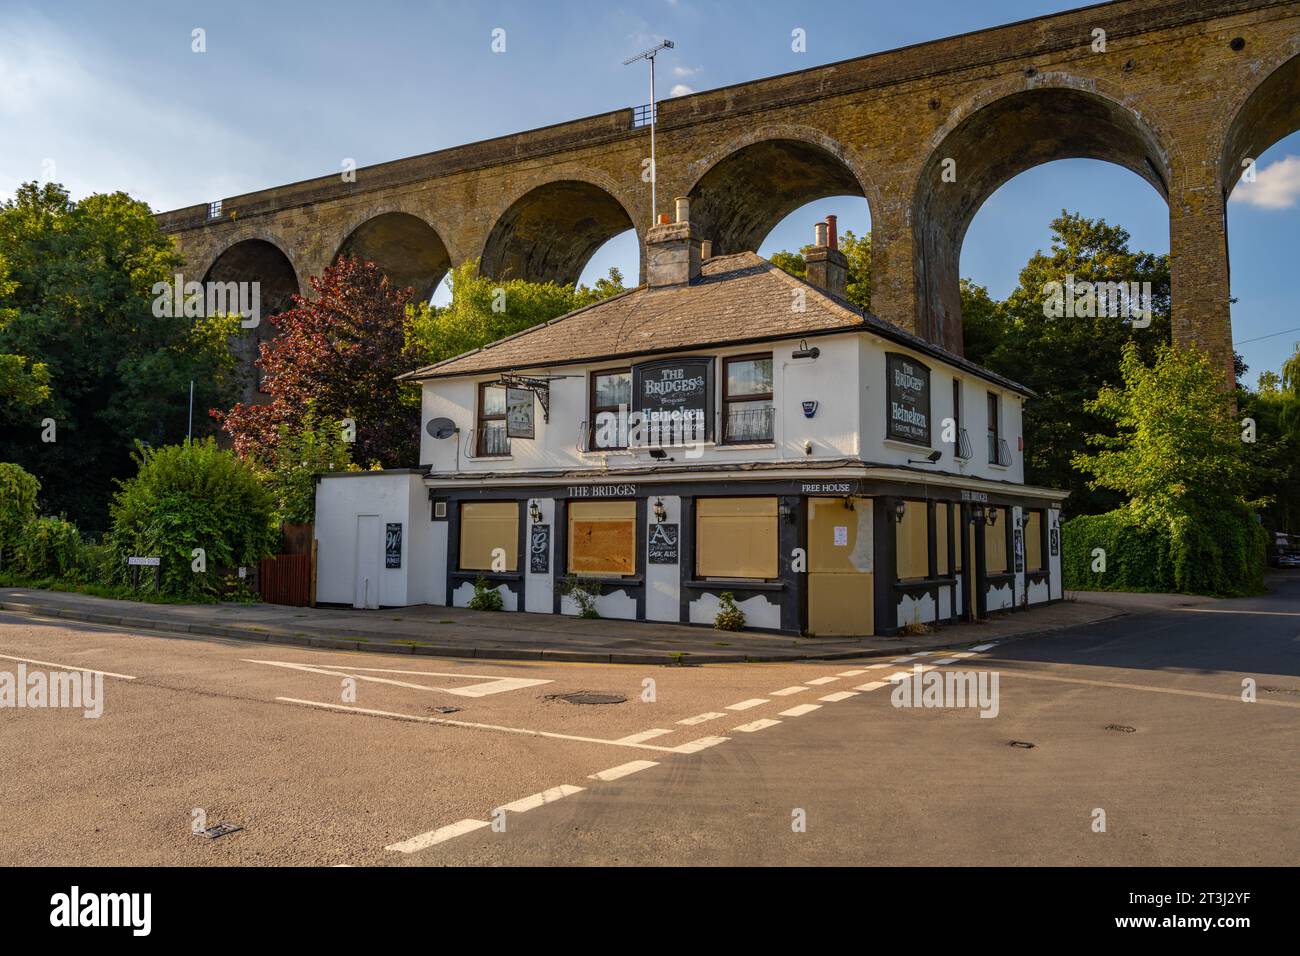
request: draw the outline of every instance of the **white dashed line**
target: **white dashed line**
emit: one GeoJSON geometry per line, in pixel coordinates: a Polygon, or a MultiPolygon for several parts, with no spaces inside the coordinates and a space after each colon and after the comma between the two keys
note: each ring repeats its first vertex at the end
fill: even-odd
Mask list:
{"type": "Polygon", "coordinates": [[[887,685],[885,681],[876,681],[854,687],[855,690],[866,692],[873,691],[887,685]]]}
{"type": "Polygon", "coordinates": [[[588,776],[591,780],[612,781],[643,770],[658,766],[658,762],[645,760],[636,760],[588,776]]]}
{"type": "Polygon", "coordinates": [[[909,671],[900,671],[888,676],[887,680],[892,683],[896,683],[902,680],[910,678],[913,674],[909,671]]]}
{"type": "Polygon", "coordinates": [[[413,853],[461,835],[491,825],[488,821],[473,819],[465,819],[458,822],[414,837],[408,840],[386,846],[386,850],[404,853],[413,853]]]}
{"type": "Polygon", "coordinates": [[[770,702],[766,699],[758,698],[742,701],[727,707],[728,710],[736,711],[740,711],[752,708],[770,702]]]}
{"type": "Polygon", "coordinates": [[[787,696],[810,689],[808,687],[801,685],[797,685],[771,692],[770,696],[787,696]]]}
{"type": "Polygon", "coordinates": [[[905,663],[910,662],[917,658],[914,656],[905,656],[893,659],[892,663],[897,664],[905,663]]]}
{"type": "Polygon", "coordinates": [[[501,806],[500,809],[521,813],[582,791],[586,788],[569,785],[560,785],[501,806]]]}
{"type": "Polygon", "coordinates": [[[983,644],[972,647],[971,650],[977,652],[982,652],[987,651],[997,646],[997,643],[986,643],[988,644],[983,644]]]}
{"type": "Polygon", "coordinates": [[[936,666],[953,664],[958,661],[958,657],[947,657],[945,658],[937,659],[933,662],[936,666]]]}
{"type": "Polygon", "coordinates": [[[30,663],[66,671],[75,671],[100,675],[108,677],[126,680],[136,680],[133,676],[98,670],[80,665],[61,664],[0,654],[0,658],[25,663],[30,663]]]}
{"type": "Polygon", "coordinates": [[[761,719],[750,723],[733,728],[736,731],[750,733],[779,724],[781,721],[773,719],[761,719]]]}
{"type": "Polygon", "coordinates": [[[838,702],[856,696],[855,692],[849,691],[841,691],[818,698],[823,702],[838,702]]]}
{"type": "Polygon", "coordinates": [[[951,655],[954,658],[959,659],[963,659],[968,658],[974,656],[974,652],[970,651],[962,651],[964,652],[955,653],[951,655]]]}
{"type": "Polygon", "coordinates": [[[640,743],[668,734],[673,733],[672,729],[660,729],[656,728],[623,737],[618,739],[617,743],[630,744],[640,743]]]}
{"type": "Polygon", "coordinates": [[[878,663],[870,665],[865,669],[870,670],[884,669],[891,665],[888,663],[878,663]]]}
{"type": "Polygon", "coordinates": [[[830,683],[839,680],[839,677],[832,676],[828,676],[810,680],[805,683],[816,686],[830,683]]]}
{"type": "Polygon", "coordinates": [[[787,710],[780,712],[780,716],[789,717],[795,717],[804,715],[820,708],[821,704],[801,704],[787,710]]]}
{"type": "Polygon", "coordinates": [[[863,669],[855,669],[838,673],[838,677],[855,677],[867,672],[863,669]]]}
{"type": "Polygon", "coordinates": [[[693,753],[715,746],[730,739],[731,738],[716,736],[710,736],[697,739],[681,745],[675,748],[671,748],[673,752],[686,754],[693,753]]]}
{"type": "Polygon", "coordinates": [[[726,716],[723,712],[707,712],[706,713],[676,721],[680,725],[691,726],[721,717],[726,716]]]}

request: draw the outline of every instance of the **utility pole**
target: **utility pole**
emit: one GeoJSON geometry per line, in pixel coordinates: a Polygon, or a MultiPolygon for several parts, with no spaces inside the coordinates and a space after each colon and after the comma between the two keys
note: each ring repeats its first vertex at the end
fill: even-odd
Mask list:
{"type": "Polygon", "coordinates": [[[674,42],[666,39],[654,47],[624,61],[625,66],[642,59],[648,60],[650,65],[650,134],[651,156],[651,225],[654,225],[657,212],[657,194],[656,190],[657,172],[655,145],[655,128],[657,117],[655,90],[655,58],[661,50],[674,48],[674,42]]]}

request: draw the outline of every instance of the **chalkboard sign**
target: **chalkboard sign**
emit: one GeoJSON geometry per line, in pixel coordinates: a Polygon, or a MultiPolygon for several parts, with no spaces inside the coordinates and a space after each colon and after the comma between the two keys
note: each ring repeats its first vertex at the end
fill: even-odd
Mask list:
{"type": "Polygon", "coordinates": [[[1051,527],[1049,531],[1049,552],[1051,556],[1055,556],[1059,555],[1059,531],[1057,527],[1051,527]]]}
{"type": "Polygon", "coordinates": [[[401,569],[402,538],[402,523],[387,523],[386,527],[385,550],[385,568],[390,569],[401,569]]]}
{"type": "Polygon", "coordinates": [[[888,406],[887,413],[887,434],[890,439],[928,447],[931,443],[930,406],[930,371],[928,367],[908,356],[889,352],[886,357],[888,406]]]}
{"type": "Polygon", "coordinates": [[[713,358],[691,357],[646,363],[633,367],[633,410],[642,413],[647,443],[653,445],[707,441],[712,438],[713,418],[713,358]]]}
{"type": "Polygon", "coordinates": [[[534,439],[534,399],[533,392],[527,389],[507,388],[507,436],[512,438],[534,439]]]}
{"type": "Polygon", "coordinates": [[[651,526],[648,537],[648,563],[653,564],[676,565],[679,561],[679,523],[658,523],[651,526]]]}
{"type": "Polygon", "coordinates": [[[531,525],[529,567],[530,573],[541,574],[549,573],[550,543],[550,525],[538,523],[531,525]]]}
{"type": "Polygon", "coordinates": [[[1023,531],[1018,528],[1013,531],[1014,539],[1014,572],[1019,573],[1024,571],[1025,561],[1023,531]]]}

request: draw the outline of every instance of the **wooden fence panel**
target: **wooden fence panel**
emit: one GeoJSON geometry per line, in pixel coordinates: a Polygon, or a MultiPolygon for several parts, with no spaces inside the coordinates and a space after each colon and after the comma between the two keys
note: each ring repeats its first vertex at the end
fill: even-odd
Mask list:
{"type": "Polygon", "coordinates": [[[259,580],[261,597],[264,602],[294,606],[308,606],[311,602],[311,554],[299,555],[278,555],[261,559],[259,580]]]}

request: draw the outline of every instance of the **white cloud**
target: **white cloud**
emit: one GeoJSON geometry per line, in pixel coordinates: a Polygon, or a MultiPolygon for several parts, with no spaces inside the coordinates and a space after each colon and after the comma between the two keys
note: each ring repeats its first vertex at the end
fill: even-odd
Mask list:
{"type": "Polygon", "coordinates": [[[671,88],[669,95],[673,97],[688,95],[693,93],[696,91],[686,84],[678,83],[671,88]]]}
{"type": "Polygon", "coordinates": [[[681,78],[686,78],[697,74],[702,71],[702,67],[674,66],[672,72],[674,77],[681,78]]]}
{"type": "Polygon", "coordinates": [[[1231,200],[1264,209],[1286,209],[1295,206],[1300,198],[1300,156],[1288,156],[1257,170],[1255,182],[1247,182],[1244,178],[1239,181],[1231,196],[1231,200]]]}

